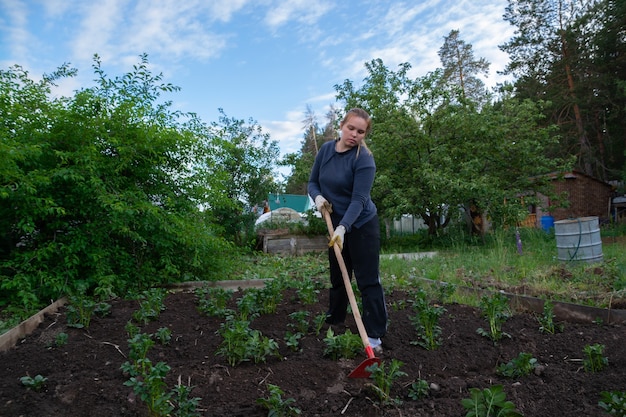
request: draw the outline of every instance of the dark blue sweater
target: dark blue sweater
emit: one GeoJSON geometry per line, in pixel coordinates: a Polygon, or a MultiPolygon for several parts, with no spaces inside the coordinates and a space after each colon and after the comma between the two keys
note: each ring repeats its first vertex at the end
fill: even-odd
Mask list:
{"type": "Polygon", "coordinates": [[[335,150],[336,141],[330,141],[323,144],[315,160],[308,183],[308,194],[314,199],[320,194],[332,204],[333,217],[341,219],[338,224],[346,227],[346,232],[350,232],[353,226],[358,228],[373,218],[377,214],[377,209],[371,198],[370,194],[374,179],[376,168],[374,158],[366,149],[362,147],[357,158],[357,147],[341,153],[335,150]]]}

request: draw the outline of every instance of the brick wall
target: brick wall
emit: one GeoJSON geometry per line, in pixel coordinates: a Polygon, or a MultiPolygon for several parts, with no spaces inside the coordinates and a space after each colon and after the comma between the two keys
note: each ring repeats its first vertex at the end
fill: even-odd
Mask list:
{"type": "Polygon", "coordinates": [[[601,220],[609,218],[609,209],[612,189],[610,185],[580,173],[576,172],[566,175],[564,179],[556,180],[554,182],[555,191],[559,194],[566,192],[569,197],[569,207],[556,209],[552,210],[552,214],[555,220],[592,216],[598,216],[601,220]]]}

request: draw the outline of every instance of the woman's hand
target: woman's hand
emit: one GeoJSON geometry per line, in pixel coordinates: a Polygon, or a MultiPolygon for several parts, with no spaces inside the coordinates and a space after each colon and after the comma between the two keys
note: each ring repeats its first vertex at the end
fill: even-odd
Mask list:
{"type": "Polygon", "coordinates": [[[334,231],[333,235],[329,243],[329,247],[334,246],[332,245],[337,244],[341,251],[343,248],[345,231],[345,227],[343,225],[339,225],[334,231]]]}

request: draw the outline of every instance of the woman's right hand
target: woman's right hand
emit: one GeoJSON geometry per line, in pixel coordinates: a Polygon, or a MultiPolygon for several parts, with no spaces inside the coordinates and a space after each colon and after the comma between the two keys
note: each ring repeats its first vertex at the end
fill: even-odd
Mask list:
{"type": "Polygon", "coordinates": [[[331,206],[328,202],[322,195],[317,195],[319,196],[316,196],[314,201],[317,209],[321,214],[323,209],[329,210],[327,209],[331,206]]]}

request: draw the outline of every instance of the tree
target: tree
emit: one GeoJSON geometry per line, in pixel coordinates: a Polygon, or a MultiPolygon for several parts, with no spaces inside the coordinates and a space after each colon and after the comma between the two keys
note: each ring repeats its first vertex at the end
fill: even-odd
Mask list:
{"type": "Polygon", "coordinates": [[[251,212],[251,208],[265,200],[268,194],[278,186],[275,181],[276,175],[274,171],[279,154],[277,141],[272,141],[270,135],[263,132],[261,126],[255,121],[251,119],[247,122],[226,116],[221,108],[219,122],[213,122],[208,129],[207,136],[214,152],[205,163],[214,166],[213,170],[207,172],[207,181],[215,182],[215,178],[219,178],[219,189],[224,190],[224,197],[209,202],[210,212],[217,224],[221,225],[221,235],[241,245],[246,244],[243,239],[253,231],[255,217],[251,212]]]}
{"type": "Polygon", "coordinates": [[[475,59],[472,49],[472,45],[465,42],[459,38],[460,30],[451,30],[447,37],[444,38],[444,43],[438,52],[443,68],[443,81],[456,87],[460,93],[460,99],[463,103],[468,99],[475,103],[482,104],[486,102],[488,98],[483,81],[478,76],[482,74],[487,76],[490,64],[485,58],[475,59]]]}
{"type": "MultiPolygon", "coordinates": [[[[607,147],[623,150],[622,142],[616,147],[610,143],[614,140],[623,142],[621,138],[611,136],[624,131],[624,118],[612,119],[617,115],[623,115],[623,93],[617,86],[624,78],[613,61],[624,51],[623,40],[616,34],[624,31],[624,3],[610,0],[587,0],[583,1],[563,0],[510,0],[504,18],[516,27],[515,36],[500,48],[511,56],[505,72],[517,75],[516,88],[519,96],[545,101],[550,104],[546,107],[547,122],[557,124],[561,132],[561,144],[552,150],[553,155],[564,157],[576,155],[578,167],[586,173],[602,179],[615,176],[615,165],[611,165],[607,147]]],[[[624,160],[621,156],[616,162],[620,170],[624,160]]]]}
{"type": "Polygon", "coordinates": [[[51,92],[56,79],[75,75],[66,65],[40,82],[31,81],[27,72],[18,67],[0,73],[0,143],[4,151],[0,169],[0,305],[32,310],[63,295],[94,295],[104,298],[182,279],[214,279],[228,271],[232,265],[227,257],[231,245],[215,233],[216,228],[203,217],[199,207],[208,203],[210,197],[223,194],[220,183],[209,181],[195,163],[211,153],[203,139],[202,123],[192,114],[185,115],[171,110],[171,102],[163,100],[162,94],[178,90],[148,69],[147,55],[123,77],[110,78],[105,74],[98,57],[94,58],[95,86],[78,91],[71,97],[55,98],[51,92]]]}
{"type": "Polygon", "coordinates": [[[405,213],[421,217],[428,226],[430,235],[439,233],[458,212],[458,208],[468,206],[471,201],[491,215],[498,224],[515,223],[526,208],[509,203],[520,195],[539,188],[540,182],[530,181],[530,177],[549,172],[557,166],[556,161],[547,159],[544,155],[546,147],[553,144],[555,138],[550,129],[538,125],[542,118],[541,108],[530,101],[521,101],[505,95],[497,104],[487,104],[479,111],[477,106],[461,104],[452,99],[450,90],[443,87],[443,70],[438,70],[414,80],[407,76],[410,65],[406,63],[399,66],[398,71],[391,71],[378,59],[366,64],[368,75],[358,90],[350,80],[336,86],[337,98],[345,102],[347,108],[358,106],[365,108],[372,116],[373,127],[369,142],[377,162],[377,174],[372,195],[383,218],[397,218],[405,213]]]}

